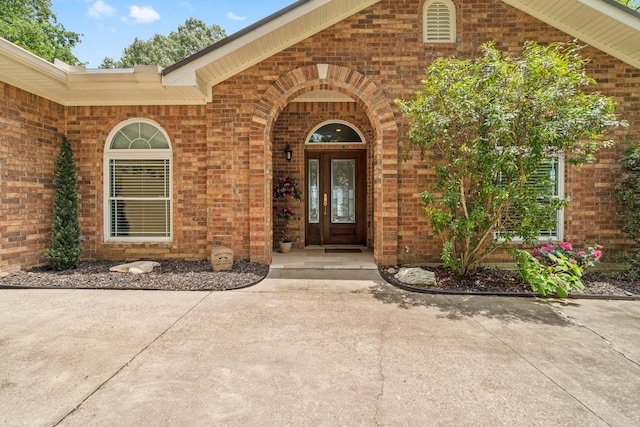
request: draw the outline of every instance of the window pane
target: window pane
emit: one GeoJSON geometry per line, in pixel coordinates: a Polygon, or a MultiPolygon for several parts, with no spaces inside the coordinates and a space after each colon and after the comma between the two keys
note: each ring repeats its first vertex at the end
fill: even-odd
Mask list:
{"type": "Polygon", "coordinates": [[[169,159],[147,160],[133,160],[111,159],[109,163],[110,186],[109,190],[111,223],[110,236],[115,237],[129,236],[134,237],[170,237],[170,163],[169,159]]]}
{"type": "Polygon", "coordinates": [[[347,142],[358,143],[362,142],[362,139],[355,129],[344,123],[331,123],[322,126],[313,133],[309,139],[309,143],[340,143],[347,142]]]}
{"type": "Polygon", "coordinates": [[[331,160],[332,199],[331,204],[331,223],[354,223],[356,219],[355,216],[355,160],[331,160]]]}
{"type": "Polygon", "coordinates": [[[170,237],[170,200],[111,200],[111,237],[170,237]]]}
{"type": "Polygon", "coordinates": [[[111,185],[110,192],[110,197],[169,197],[169,160],[119,160],[111,159],[110,164],[111,185]]]}
{"type": "Polygon", "coordinates": [[[319,217],[320,204],[319,193],[319,159],[309,159],[308,171],[309,175],[308,177],[309,187],[309,198],[308,213],[309,223],[319,223],[319,217]]]}
{"type": "Polygon", "coordinates": [[[557,157],[552,159],[549,159],[543,163],[533,176],[531,180],[533,185],[537,184],[545,186],[544,193],[550,196],[558,196],[558,161],[557,157]]]}
{"type": "MultiPolygon", "coordinates": [[[[560,190],[561,182],[564,178],[560,172],[560,161],[558,157],[550,158],[543,162],[537,170],[529,176],[526,185],[530,188],[536,188],[548,197],[554,198],[557,197],[563,197],[560,190]]],[[[562,213],[558,210],[548,219],[555,225],[550,228],[545,230],[541,230],[540,239],[545,240],[558,238],[561,234],[562,220],[562,213]]],[[[515,215],[512,211],[508,218],[504,218],[504,226],[505,230],[510,232],[514,230],[516,224],[523,220],[522,215],[515,215]]],[[[539,203],[545,203],[544,199],[539,199],[539,203]]]]}
{"type": "Polygon", "coordinates": [[[162,132],[156,127],[147,123],[133,123],[125,126],[116,133],[110,145],[110,149],[169,149],[169,143],[162,132]]]}
{"type": "Polygon", "coordinates": [[[132,141],[122,129],[121,131],[117,132],[112,141],[111,144],[110,148],[113,149],[128,149],[132,141]]]}

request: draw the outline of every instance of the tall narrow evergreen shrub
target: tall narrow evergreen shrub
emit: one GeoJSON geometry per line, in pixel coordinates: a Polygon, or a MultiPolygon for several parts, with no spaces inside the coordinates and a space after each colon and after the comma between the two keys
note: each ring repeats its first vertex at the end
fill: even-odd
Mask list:
{"type": "Polygon", "coordinates": [[[66,137],[63,137],[60,153],[56,161],[57,169],[54,183],[56,187],[50,243],[50,247],[44,255],[50,267],[56,270],[63,270],[74,268],[77,264],[81,255],[80,242],[80,232],[78,218],[76,176],[76,168],[70,144],[66,137]]]}

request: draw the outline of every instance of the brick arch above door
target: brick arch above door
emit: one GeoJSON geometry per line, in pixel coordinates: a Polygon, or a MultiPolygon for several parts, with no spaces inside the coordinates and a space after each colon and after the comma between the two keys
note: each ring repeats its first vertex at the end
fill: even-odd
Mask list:
{"type": "Polygon", "coordinates": [[[395,264],[397,260],[398,196],[398,128],[391,102],[374,82],[359,72],[345,67],[328,64],[317,64],[298,68],[285,73],[266,90],[253,114],[250,135],[250,256],[253,261],[270,263],[273,238],[271,187],[272,177],[272,151],[271,136],[275,122],[284,108],[299,95],[316,90],[330,90],[343,93],[355,100],[369,118],[374,134],[374,139],[371,144],[374,164],[372,177],[374,189],[374,259],[379,264],[395,264]]]}

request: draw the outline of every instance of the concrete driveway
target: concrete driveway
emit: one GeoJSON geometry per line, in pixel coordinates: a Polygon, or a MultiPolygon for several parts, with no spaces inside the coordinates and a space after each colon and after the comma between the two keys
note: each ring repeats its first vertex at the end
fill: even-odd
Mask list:
{"type": "Polygon", "coordinates": [[[563,303],[513,298],[416,295],[391,287],[372,272],[283,272],[275,273],[254,288],[225,292],[108,291],[102,290],[0,290],[0,426],[316,426],[503,426],[526,425],[625,426],[640,425],[640,301],[573,300],[563,303]]]}

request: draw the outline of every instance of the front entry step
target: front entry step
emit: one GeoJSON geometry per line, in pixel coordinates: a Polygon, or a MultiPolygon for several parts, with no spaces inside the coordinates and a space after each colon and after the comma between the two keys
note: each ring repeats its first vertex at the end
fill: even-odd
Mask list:
{"type": "Polygon", "coordinates": [[[362,250],[359,248],[326,248],[325,247],[324,252],[328,254],[341,254],[358,253],[362,253],[362,250]]]}

